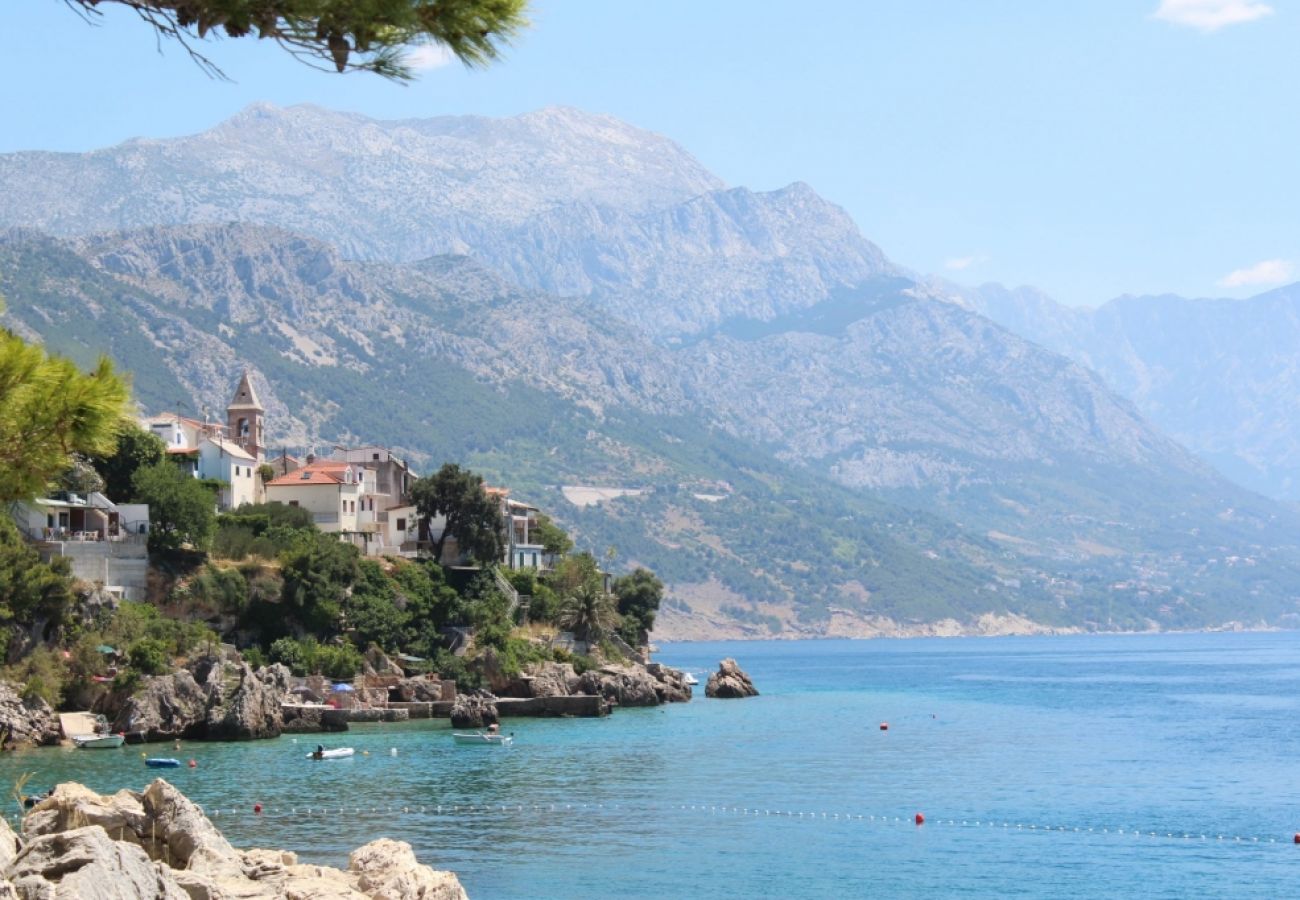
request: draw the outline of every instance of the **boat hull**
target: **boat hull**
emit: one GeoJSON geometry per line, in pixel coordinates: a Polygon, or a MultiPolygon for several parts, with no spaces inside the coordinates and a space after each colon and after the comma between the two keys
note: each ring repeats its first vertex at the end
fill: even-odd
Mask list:
{"type": "Polygon", "coordinates": [[[79,749],[114,749],[122,746],[125,741],[124,735],[81,735],[73,736],[72,740],[79,749]]]}
{"type": "Polygon", "coordinates": [[[335,748],[337,749],[326,750],[319,755],[314,752],[306,754],[308,759],[323,760],[349,758],[353,756],[355,752],[353,748],[335,748]]]}
{"type": "Polygon", "coordinates": [[[176,768],[181,766],[181,760],[173,758],[147,758],[145,761],[146,766],[152,768],[176,768]]]}
{"type": "Polygon", "coordinates": [[[465,745],[510,746],[513,740],[511,735],[475,733],[452,733],[456,744],[465,745]]]}

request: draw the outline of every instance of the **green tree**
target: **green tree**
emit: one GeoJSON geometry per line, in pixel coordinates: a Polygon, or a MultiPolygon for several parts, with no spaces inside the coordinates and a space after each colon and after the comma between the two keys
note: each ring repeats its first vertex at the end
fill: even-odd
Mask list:
{"type": "Polygon", "coordinates": [[[132,481],[134,492],[139,501],[149,504],[150,524],[149,545],[152,550],[177,549],[187,543],[197,550],[206,550],[211,540],[215,524],[215,504],[213,496],[200,482],[169,462],[165,461],[136,471],[132,481]]]}
{"type": "Polygon", "coordinates": [[[603,578],[596,558],[589,552],[584,552],[561,559],[547,577],[548,585],[561,597],[568,597],[576,593],[585,586],[597,591],[603,588],[603,578]]]}
{"type": "Polygon", "coordinates": [[[281,568],[283,580],[282,603],[310,633],[331,637],[336,632],[345,597],[359,576],[359,551],[355,546],[340,541],[337,536],[317,532],[304,534],[296,545],[281,556],[281,568]]]}
{"type": "Polygon", "coordinates": [[[467,65],[483,65],[497,58],[502,44],[525,25],[526,0],[68,0],[88,12],[98,13],[98,6],[111,3],[131,8],[160,34],[176,41],[207,70],[220,75],[220,71],[190,43],[216,33],[235,38],[250,36],[272,40],[298,58],[316,66],[344,70],[368,70],[396,80],[410,78],[410,69],[403,62],[402,49],[428,43],[441,46],[467,65]]]}
{"type": "Polygon", "coordinates": [[[546,552],[557,557],[562,557],[572,550],[573,542],[567,533],[552,521],[550,517],[539,513],[536,524],[532,530],[532,534],[541,544],[546,552]]]}
{"type": "Polygon", "coordinates": [[[421,534],[431,540],[434,562],[441,562],[446,539],[454,536],[460,549],[472,559],[482,564],[495,562],[501,555],[504,526],[498,502],[487,494],[481,476],[448,462],[432,475],[418,479],[412,484],[411,495],[420,517],[421,534]],[[429,536],[431,521],[440,516],[445,518],[445,525],[436,539],[429,536]]]}
{"type": "Polygon", "coordinates": [[[617,612],[624,618],[619,632],[633,647],[647,644],[649,632],[653,629],[655,617],[663,597],[664,585],[653,573],[644,568],[638,568],[628,575],[614,579],[612,590],[617,602],[617,612]]]}
{"type": "Polygon", "coordinates": [[[116,445],[108,454],[91,457],[89,461],[105,481],[105,495],[116,504],[130,502],[134,496],[133,477],[138,470],[152,466],[164,461],[166,453],[166,445],[160,438],[128,421],[124,421],[119,426],[116,436],[116,445]]]}
{"type": "Polygon", "coordinates": [[[166,673],[170,669],[167,644],[156,638],[143,638],[132,645],[128,651],[128,658],[131,666],[143,674],[158,675],[166,673]]]}
{"type": "Polygon", "coordinates": [[[42,348],[31,345],[7,331],[0,330],[0,503],[31,498],[45,491],[47,484],[72,466],[73,454],[95,454],[111,452],[129,395],[127,385],[115,372],[105,356],[89,374],[82,374],[70,360],[46,354],[42,348]]]}
{"type": "Polygon", "coordinates": [[[354,640],[361,646],[368,646],[373,643],[388,651],[398,648],[404,634],[407,618],[404,598],[399,599],[394,583],[388,577],[379,563],[373,560],[364,560],[359,565],[359,576],[344,604],[346,619],[354,640]]]}
{"type": "MultiPolygon", "coordinates": [[[[42,562],[38,552],[23,540],[17,529],[7,517],[0,513],[0,627],[6,630],[13,625],[25,626],[41,620],[60,622],[75,598],[67,560],[60,558],[48,564],[42,562]]],[[[8,634],[0,635],[0,655],[8,641],[8,634]]]]}
{"type": "Polygon", "coordinates": [[[589,584],[583,584],[572,594],[565,598],[561,608],[559,622],[562,627],[573,631],[576,636],[593,644],[608,634],[617,621],[617,614],[611,597],[602,590],[589,584]]]}

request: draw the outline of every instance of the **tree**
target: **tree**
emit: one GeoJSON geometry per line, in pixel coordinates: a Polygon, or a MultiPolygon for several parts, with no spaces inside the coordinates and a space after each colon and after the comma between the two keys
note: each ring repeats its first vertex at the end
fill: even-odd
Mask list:
{"type": "Polygon", "coordinates": [[[548,575],[547,580],[551,588],[562,597],[568,597],[576,593],[583,587],[589,587],[594,590],[603,590],[603,577],[596,559],[590,552],[585,551],[560,560],[548,575]]]}
{"type": "Polygon", "coordinates": [[[0,330],[0,503],[31,498],[45,491],[47,484],[71,466],[74,454],[111,453],[128,398],[128,386],[114,371],[109,359],[102,357],[93,371],[83,375],[69,359],[47,355],[42,348],[29,344],[9,332],[0,330]]]}
{"type": "Polygon", "coordinates": [[[337,629],[343,601],[359,576],[359,551],[355,546],[340,541],[336,535],[313,532],[304,534],[296,545],[281,556],[281,567],[283,580],[282,601],[310,632],[330,637],[337,629]]]}
{"type": "Polygon", "coordinates": [[[614,580],[612,587],[613,593],[617,599],[617,611],[623,618],[621,634],[632,646],[642,646],[647,642],[649,633],[653,628],[655,617],[662,600],[664,585],[653,573],[644,568],[638,568],[630,574],[614,580]]]}
{"type": "Polygon", "coordinates": [[[561,557],[567,554],[573,547],[573,542],[566,532],[552,521],[549,516],[539,513],[532,534],[542,545],[546,553],[556,557],[561,557]]]}
{"type": "MultiPolygon", "coordinates": [[[[37,550],[25,542],[17,529],[7,517],[0,515],[0,629],[12,625],[26,626],[42,620],[59,621],[75,599],[68,561],[59,557],[50,564],[43,563],[37,550]]],[[[0,634],[0,658],[8,642],[8,635],[0,634]]]]}
{"type": "Polygon", "coordinates": [[[616,614],[611,597],[597,587],[589,584],[582,584],[577,591],[566,598],[561,608],[559,626],[570,630],[590,643],[598,641],[607,634],[616,622],[616,614]]]}
{"type": "Polygon", "coordinates": [[[443,465],[435,474],[418,479],[412,484],[411,495],[420,517],[421,538],[432,540],[433,560],[440,562],[447,537],[455,537],[460,550],[479,563],[493,563],[501,557],[504,527],[498,503],[486,493],[482,477],[451,463],[443,465]],[[435,540],[429,534],[431,521],[440,516],[445,517],[445,525],[435,540]]]}
{"type": "Polygon", "coordinates": [[[403,49],[429,44],[444,48],[467,66],[484,65],[496,59],[509,38],[527,25],[525,14],[527,0],[67,0],[87,13],[99,14],[99,6],[112,3],[131,9],[163,36],[177,41],[206,71],[221,76],[220,70],[190,44],[194,40],[203,40],[218,32],[232,38],[252,36],[272,40],[308,65],[339,71],[364,70],[402,81],[412,76],[402,54],[403,49]]]}
{"type": "Polygon", "coordinates": [[[205,550],[210,543],[215,524],[215,505],[213,495],[198,481],[170,462],[164,461],[137,471],[133,477],[132,484],[136,498],[149,505],[150,526],[149,545],[151,550],[177,549],[188,543],[195,549],[205,550]]]}
{"type": "Polygon", "coordinates": [[[138,470],[158,464],[165,459],[166,445],[158,436],[141,428],[129,421],[124,421],[119,426],[116,436],[116,445],[108,454],[91,457],[89,461],[105,481],[105,495],[115,503],[129,503],[133,496],[133,477],[138,470]]]}

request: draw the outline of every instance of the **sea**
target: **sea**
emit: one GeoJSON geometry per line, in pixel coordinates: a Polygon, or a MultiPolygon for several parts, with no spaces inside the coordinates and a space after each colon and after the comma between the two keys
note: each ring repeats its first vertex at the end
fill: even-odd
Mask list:
{"type": "Polygon", "coordinates": [[[141,750],[197,763],[161,773],[196,800],[236,845],[292,849],[305,861],[345,866],[349,850],[380,836],[410,841],[422,861],[456,872],[472,898],[1168,897],[1300,897],[1300,632],[670,644],[656,658],[698,674],[695,700],[653,709],[621,709],[605,719],[506,719],[509,748],[456,746],[445,721],[354,727],[350,733],[243,743],[130,746],[108,751],[39,749],[0,756],[0,784],[30,773],[29,790],[73,778],[101,791],[143,787],[160,772],[144,767],[141,750]],[[706,700],[702,682],[724,656],[738,660],[762,694],[743,700],[706,700]],[[305,757],[317,743],[356,748],[352,759],[313,762],[305,757]]]}

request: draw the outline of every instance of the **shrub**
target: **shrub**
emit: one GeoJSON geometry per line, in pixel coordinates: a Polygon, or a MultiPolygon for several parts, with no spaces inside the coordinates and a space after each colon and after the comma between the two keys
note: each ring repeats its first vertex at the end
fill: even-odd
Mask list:
{"type": "Polygon", "coordinates": [[[131,667],[144,674],[157,675],[166,673],[170,668],[167,645],[161,640],[154,638],[145,638],[136,642],[129,648],[128,657],[131,667]]]}

